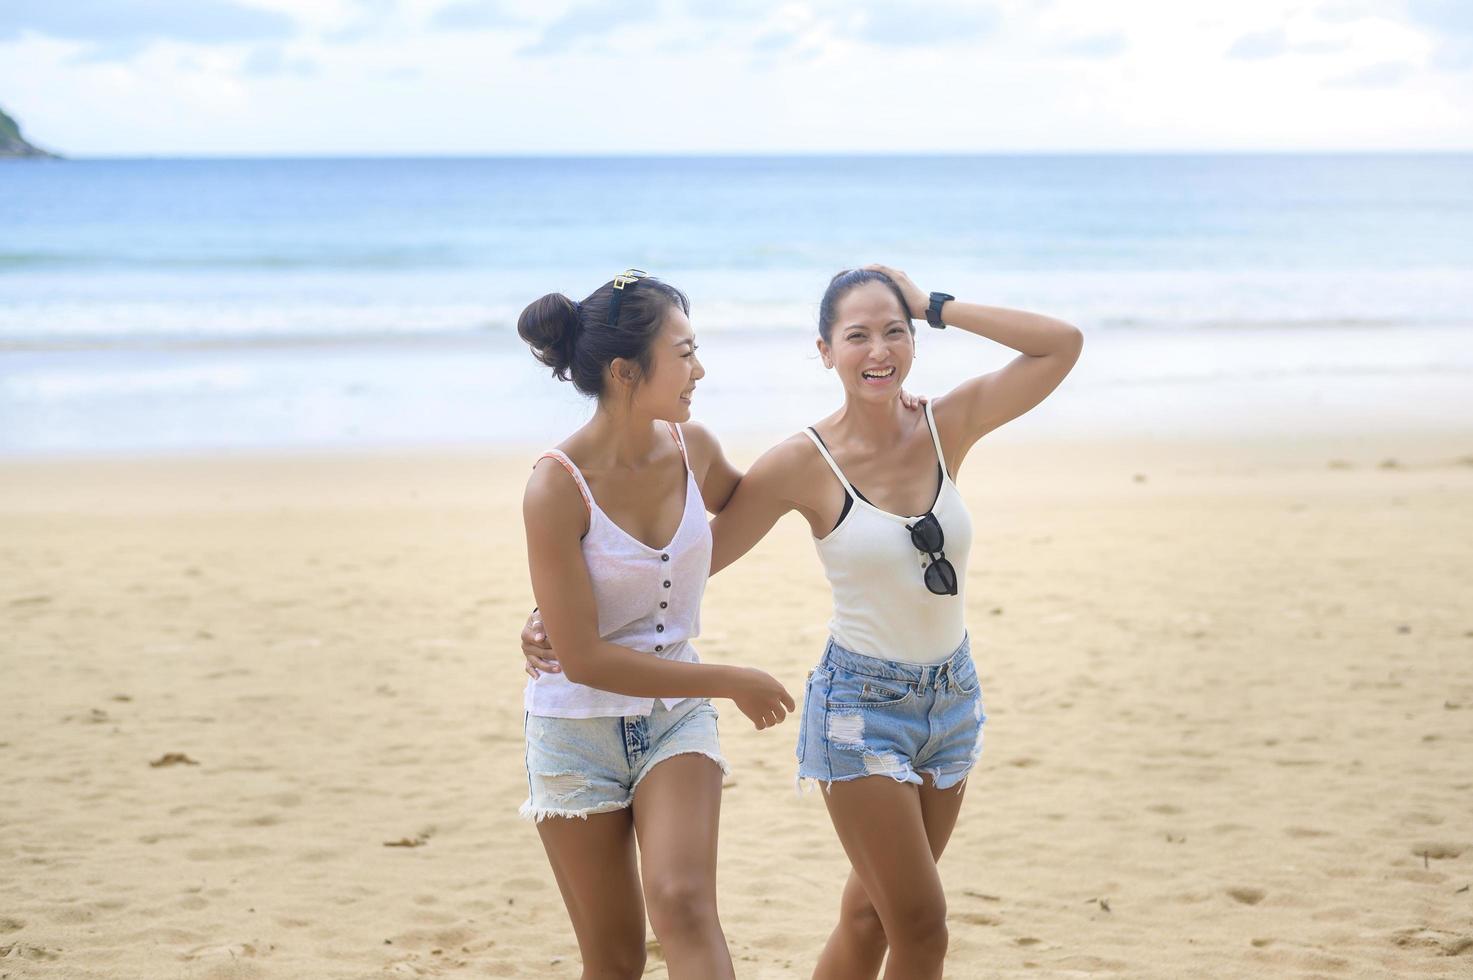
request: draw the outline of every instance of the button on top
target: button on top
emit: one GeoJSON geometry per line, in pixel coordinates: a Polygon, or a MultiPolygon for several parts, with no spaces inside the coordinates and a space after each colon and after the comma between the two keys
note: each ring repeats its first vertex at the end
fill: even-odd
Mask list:
{"type": "Polygon", "coordinates": [[[657,624],[657,632],[664,632],[664,624],[657,624]]]}
{"type": "Polygon", "coordinates": [[[668,607],[668,602],[662,600],[659,605],[663,609],[668,607]]]}
{"type": "Polygon", "coordinates": [[[661,554],[661,560],[667,562],[669,561],[669,554],[661,554]]]}
{"type": "Polygon", "coordinates": [[[663,587],[668,588],[670,588],[671,584],[670,580],[665,580],[663,583],[663,587]]]}

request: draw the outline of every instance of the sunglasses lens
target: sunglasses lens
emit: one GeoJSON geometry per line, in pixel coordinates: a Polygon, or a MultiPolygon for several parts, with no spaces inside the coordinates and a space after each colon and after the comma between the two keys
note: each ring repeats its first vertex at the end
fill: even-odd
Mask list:
{"type": "Polygon", "coordinates": [[[942,558],[935,561],[926,567],[924,575],[924,580],[928,590],[937,595],[957,595],[957,583],[955,569],[947,559],[942,558]]]}
{"type": "Polygon", "coordinates": [[[943,550],[944,542],[944,536],[939,522],[932,515],[928,515],[910,528],[913,545],[919,550],[929,553],[937,553],[943,550]]]}

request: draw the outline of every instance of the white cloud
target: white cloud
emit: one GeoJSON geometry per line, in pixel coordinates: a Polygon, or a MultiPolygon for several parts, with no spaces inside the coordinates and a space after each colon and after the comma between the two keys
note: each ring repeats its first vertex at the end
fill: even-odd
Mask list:
{"type": "Polygon", "coordinates": [[[1332,86],[1351,87],[1385,87],[1398,85],[1414,75],[1415,67],[1405,62],[1392,61],[1367,66],[1336,77],[1326,83],[1332,86]]]}
{"type": "Polygon", "coordinates": [[[279,45],[262,45],[252,50],[242,64],[241,70],[247,75],[268,76],[289,74],[309,76],[317,73],[318,65],[312,58],[288,57],[279,45]]]}
{"type": "Polygon", "coordinates": [[[1252,59],[1273,57],[1284,53],[1288,47],[1287,36],[1282,28],[1242,35],[1235,40],[1227,52],[1228,58],[1252,59]]]}
{"type": "Polygon", "coordinates": [[[127,31],[114,41],[18,31],[13,18],[0,46],[0,95],[37,140],[71,153],[422,153],[904,151],[1394,148],[1468,146],[1473,132],[1473,73],[1449,69],[1473,39],[1445,9],[1408,15],[1403,0],[1347,0],[1287,7],[1272,0],[1241,0],[1233,6],[1120,2],[993,0],[978,6],[811,0],[672,0],[620,5],[604,0],[549,0],[547,5],[480,0],[230,0],[289,27],[283,36],[163,36],[127,31]]]}
{"type": "Polygon", "coordinates": [[[1082,37],[1060,42],[1058,46],[1060,52],[1073,57],[1092,58],[1113,58],[1125,52],[1128,47],[1128,41],[1122,33],[1106,33],[1086,37],[1082,37]]]}

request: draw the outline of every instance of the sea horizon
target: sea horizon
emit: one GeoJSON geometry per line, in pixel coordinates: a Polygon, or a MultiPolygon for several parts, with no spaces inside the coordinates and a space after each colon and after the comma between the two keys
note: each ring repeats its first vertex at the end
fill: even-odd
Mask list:
{"type": "MultiPolygon", "coordinates": [[[[812,346],[819,294],[834,271],[877,260],[908,270],[921,285],[983,303],[1037,310],[1081,325],[1087,354],[1042,429],[1223,431],[1285,416],[1312,428],[1423,424],[1467,407],[1473,376],[1473,171],[1460,151],[1371,153],[818,154],[83,158],[0,170],[0,455],[496,442],[509,409],[541,440],[587,413],[586,404],[549,380],[514,334],[518,311],[546,291],[581,296],[629,265],[649,270],[686,290],[713,380],[736,377],[763,394],[755,411],[732,387],[708,402],[714,425],[765,434],[803,423],[825,403],[812,346]]],[[[971,364],[1001,364],[1010,354],[985,340],[970,348],[922,329],[914,386],[936,394],[971,364]]]]}

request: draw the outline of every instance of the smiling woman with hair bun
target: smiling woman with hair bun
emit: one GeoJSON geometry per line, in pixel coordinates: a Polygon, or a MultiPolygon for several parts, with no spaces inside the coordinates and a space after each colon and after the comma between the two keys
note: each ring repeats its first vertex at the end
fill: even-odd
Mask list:
{"type": "Polygon", "coordinates": [[[587,977],[639,977],[645,964],[645,907],[673,978],[728,978],[734,973],[716,909],[717,830],[723,774],[727,771],[709,698],[730,698],[759,729],[779,723],[796,704],[778,680],[758,670],[700,663],[691,642],[699,632],[699,608],[710,568],[711,540],[706,514],[725,505],[738,479],[713,436],[688,421],[695,387],[703,376],[684,293],[631,269],[578,302],[554,293],[532,302],[519,317],[518,332],[543,364],[598,404],[591,420],[538,460],[525,491],[524,514],[531,579],[545,633],[557,644],[562,669],[533,670],[524,695],[528,797],[521,814],[535,821],[575,930],[587,977]]]}

